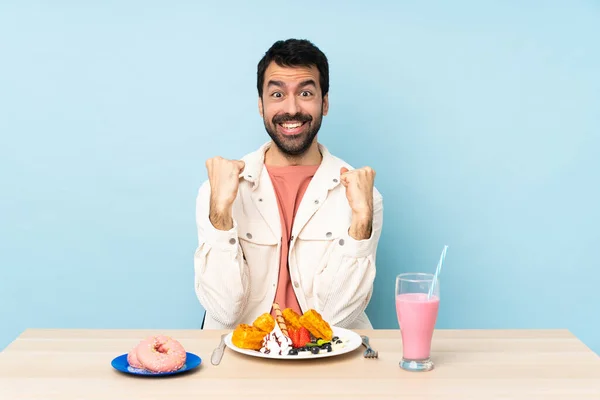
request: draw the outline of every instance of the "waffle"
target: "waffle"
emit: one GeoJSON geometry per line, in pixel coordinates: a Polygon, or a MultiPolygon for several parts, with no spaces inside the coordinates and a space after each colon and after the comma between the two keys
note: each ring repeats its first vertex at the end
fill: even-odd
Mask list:
{"type": "Polygon", "coordinates": [[[300,319],[300,315],[297,314],[294,310],[290,308],[287,308],[283,310],[282,314],[285,321],[288,327],[292,328],[295,330],[300,329],[302,326],[299,319],[300,319]]]}
{"type": "Polygon", "coordinates": [[[274,329],[275,324],[275,320],[274,319],[269,313],[265,313],[261,315],[253,322],[253,326],[266,334],[270,332],[274,329]]]}
{"type": "Polygon", "coordinates": [[[253,323],[253,325],[243,324],[237,326],[232,335],[232,343],[239,348],[247,349],[260,350],[262,346],[262,340],[268,333],[272,331],[275,325],[275,319],[268,313],[264,313],[257,318],[253,323]]]}
{"type": "Polygon", "coordinates": [[[321,316],[316,310],[311,309],[306,312],[299,318],[299,322],[316,338],[320,338],[328,341],[332,339],[333,335],[333,332],[330,326],[321,316]]]}
{"type": "Polygon", "coordinates": [[[259,350],[262,346],[262,341],[266,334],[261,330],[253,326],[245,324],[241,324],[237,326],[232,335],[232,342],[236,347],[246,349],[259,350]]]}

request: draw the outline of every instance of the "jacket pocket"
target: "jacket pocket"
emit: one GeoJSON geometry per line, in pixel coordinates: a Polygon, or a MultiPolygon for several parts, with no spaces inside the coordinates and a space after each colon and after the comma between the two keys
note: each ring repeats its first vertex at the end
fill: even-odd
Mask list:
{"type": "Polygon", "coordinates": [[[252,222],[239,222],[238,231],[239,242],[242,248],[244,258],[248,266],[250,281],[250,300],[257,301],[264,299],[270,283],[276,281],[276,275],[272,273],[278,271],[280,258],[279,250],[279,241],[264,222],[260,221],[252,222]]]}
{"type": "Polygon", "coordinates": [[[333,218],[329,220],[317,221],[311,221],[299,232],[298,237],[295,243],[295,263],[305,294],[308,298],[312,298],[315,294],[314,279],[327,268],[331,252],[338,243],[343,233],[343,228],[339,224],[331,223],[335,220],[333,218]]]}
{"type": "Polygon", "coordinates": [[[342,236],[344,228],[338,222],[337,224],[333,218],[329,221],[320,221],[310,222],[302,229],[298,235],[298,240],[300,241],[328,243],[335,241],[342,236]]]}

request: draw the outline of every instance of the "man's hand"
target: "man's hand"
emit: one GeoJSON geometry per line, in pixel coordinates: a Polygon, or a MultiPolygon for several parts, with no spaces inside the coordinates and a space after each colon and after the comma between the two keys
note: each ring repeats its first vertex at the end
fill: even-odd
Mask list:
{"type": "Polygon", "coordinates": [[[210,206],[210,210],[209,219],[215,228],[221,230],[229,230],[233,228],[232,211],[232,205],[237,195],[239,184],[239,175],[245,167],[245,162],[238,160],[228,160],[221,157],[215,157],[206,161],[206,166],[211,189],[210,206]]]}
{"type": "Polygon", "coordinates": [[[353,238],[357,240],[362,240],[370,238],[372,229],[373,215],[373,192],[375,175],[375,171],[369,167],[365,167],[350,171],[344,167],[340,169],[341,178],[341,182],[346,189],[346,194],[352,213],[352,219],[350,228],[348,233],[353,238]]]}

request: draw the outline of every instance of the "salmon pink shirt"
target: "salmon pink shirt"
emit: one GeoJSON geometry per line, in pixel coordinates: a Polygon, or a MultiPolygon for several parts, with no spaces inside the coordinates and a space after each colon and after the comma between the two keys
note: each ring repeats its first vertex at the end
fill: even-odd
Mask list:
{"type": "Polygon", "coordinates": [[[301,315],[302,311],[295,294],[290,277],[288,262],[288,255],[290,239],[295,216],[304,194],[312,178],[315,174],[319,166],[273,166],[265,165],[271,179],[275,192],[279,208],[282,229],[281,250],[278,282],[275,296],[275,300],[282,309],[291,308],[297,313],[301,315]]]}

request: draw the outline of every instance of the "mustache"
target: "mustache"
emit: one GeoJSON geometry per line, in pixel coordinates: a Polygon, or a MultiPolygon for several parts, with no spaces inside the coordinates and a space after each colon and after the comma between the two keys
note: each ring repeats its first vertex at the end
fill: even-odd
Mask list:
{"type": "Polygon", "coordinates": [[[304,123],[304,122],[308,122],[312,121],[313,117],[307,114],[297,113],[293,115],[287,113],[285,114],[280,114],[273,117],[272,121],[274,124],[278,124],[291,121],[296,121],[304,123]]]}

